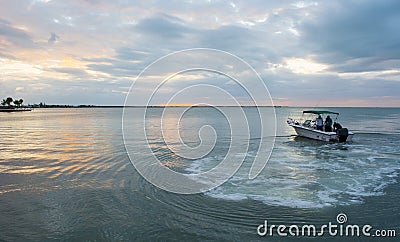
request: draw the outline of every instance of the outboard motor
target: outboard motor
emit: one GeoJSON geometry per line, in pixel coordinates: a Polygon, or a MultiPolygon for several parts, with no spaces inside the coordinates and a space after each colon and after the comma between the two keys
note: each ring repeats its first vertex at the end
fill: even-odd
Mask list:
{"type": "Polygon", "coordinates": [[[337,132],[339,140],[339,142],[346,142],[348,135],[348,129],[346,128],[340,128],[342,129],[338,129],[337,132]]]}

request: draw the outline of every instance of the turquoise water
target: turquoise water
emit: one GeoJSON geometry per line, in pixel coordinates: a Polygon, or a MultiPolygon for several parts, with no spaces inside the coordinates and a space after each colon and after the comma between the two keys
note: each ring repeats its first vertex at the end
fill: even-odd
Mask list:
{"type": "MultiPolygon", "coordinates": [[[[318,239],[275,236],[271,238],[258,237],[256,228],[265,221],[276,224],[323,224],[336,221],[336,215],[341,212],[346,213],[350,223],[370,224],[375,228],[400,230],[399,180],[400,162],[400,108],[329,108],[340,113],[340,123],[356,133],[352,143],[338,144],[328,144],[295,137],[294,132],[285,122],[289,114],[301,111],[301,108],[276,108],[277,132],[275,145],[271,158],[260,175],[252,180],[248,179],[248,172],[257,150],[259,137],[252,135],[244,164],[233,177],[220,187],[204,193],[192,195],[180,195],[164,191],[152,185],[141,177],[130,162],[124,147],[121,125],[122,109],[113,108],[76,109],[37,109],[31,112],[0,114],[0,240],[161,240],[214,240],[218,241],[269,240],[281,241],[318,239]]],[[[173,170],[185,173],[199,173],[213,168],[223,158],[229,147],[230,133],[226,119],[221,114],[210,108],[193,108],[181,122],[182,140],[191,146],[199,143],[198,128],[207,123],[215,128],[217,136],[216,146],[206,157],[190,160],[181,158],[169,150],[157,129],[148,129],[148,139],[154,153],[164,165],[173,170]]],[[[252,130],[260,129],[255,108],[244,108],[252,130]]],[[[148,122],[160,119],[162,112],[160,108],[149,109],[148,122]]],[[[366,238],[326,237],[330,241],[366,241],[366,238]]],[[[142,119],[133,119],[131,124],[133,129],[142,119]]],[[[397,241],[394,237],[383,241],[397,241]]],[[[370,240],[380,241],[377,237],[370,240]]]]}

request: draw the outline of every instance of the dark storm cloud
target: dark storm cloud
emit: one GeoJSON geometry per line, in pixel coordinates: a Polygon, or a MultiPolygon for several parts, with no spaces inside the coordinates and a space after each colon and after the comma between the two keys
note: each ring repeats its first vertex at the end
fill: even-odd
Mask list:
{"type": "MultiPolygon", "coordinates": [[[[167,48],[171,50],[178,49],[198,47],[203,47],[223,49],[229,50],[245,48],[249,42],[255,42],[260,39],[254,32],[246,28],[234,25],[224,25],[213,28],[209,28],[208,26],[198,27],[192,25],[183,19],[163,14],[147,18],[142,20],[134,27],[134,31],[140,32],[143,38],[141,43],[146,44],[142,47],[148,48],[149,46],[153,46],[159,49],[167,48]]],[[[132,54],[132,50],[128,48],[120,49],[127,52],[122,55],[119,50],[120,57],[132,54]]]]}
{"type": "Polygon", "coordinates": [[[261,39],[253,33],[255,32],[246,28],[237,26],[228,25],[226,26],[222,26],[216,29],[208,30],[204,30],[199,33],[198,38],[200,43],[204,46],[212,48],[227,50],[231,50],[236,49],[236,50],[245,49],[248,47],[248,43],[253,41],[257,43],[257,39],[261,39]]]}
{"type": "Polygon", "coordinates": [[[52,32],[51,31],[50,38],[49,37],[48,42],[49,44],[53,44],[60,38],[56,33],[52,32]]]}
{"type": "Polygon", "coordinates": [[[326,63],[334,64],[332,70],[339,71],[355,71],[369,69],[374,69],[375,63],[385,60],[392,59],[398,59],[400,55],[400,33],[399,29],[400,23],[400,2],[395,0],[384,0],[382,1],[325,1],[320,3],[321,7],[314,18],[304,22],[301,26],[302,42],[310,51],[318,54],[318,60],[322,61],[326,63]],[[341,65],[342,62],[347,65],[341,65]]]}
{"type": "Polygon", "coordinates": [[[0,35],[1,37],[6,39],[10,44],[24,48],[33,46],[33,42],[31,37],[29,33],[24,30],[23,30],[12,25],[12,23],[6,20],[2,19],[0,19],[0,35]]]}
{"type": "Polygon", "coordinates": [[[159,38],[164,38],[169,40],[177,38],[183,38],[186,33],[190,32],[190,29],[184,26],[184,22],[181,19],[167,15],[163,15],[151,18],[147,18],[140,21],[134,28],[144,34],[151,35],[155,36],[159,38]]]}

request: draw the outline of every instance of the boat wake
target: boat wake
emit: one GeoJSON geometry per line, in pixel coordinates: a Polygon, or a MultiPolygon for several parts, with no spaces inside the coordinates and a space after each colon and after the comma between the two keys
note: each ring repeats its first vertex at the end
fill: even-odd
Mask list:
{"type": "MultiPolygon", "coordinates": [[[[221,186],[204,194],[218,199],[237,200],[250,199],[260,201],[266,204],[271,205],[306,208],[318,208],[341,205],[348,205],[362,203],[366,197],[383,195],[385,187],[397,181],[400,162],[397,158],[400,152],[400,148],[393,146],[389,149],[378,151],[376,147],[363,144],[322,144],[318,142],[297,141],[293,140],[286,142],[282,142],[276,145],[272,156],[262,173],[256,179],[248,180],[248,172],[251,166],[255,151],[249,151],[247,158],[240,169],[231,179],[221,186]]],[[[221,157],[216,156],[197,160],[190,164],[187,170],[192,173],[198,173],[209,169],[217,164],[221,157]]]]}

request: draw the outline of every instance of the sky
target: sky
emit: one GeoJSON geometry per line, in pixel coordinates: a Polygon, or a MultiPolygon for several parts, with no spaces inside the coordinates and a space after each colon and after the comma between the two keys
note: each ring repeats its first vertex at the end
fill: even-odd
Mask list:
{"type": "MultiPolygon", "coordinates": [[[[0,98],[11,97],[24,99],[24,103],[123,105],[130,87],[142,71],[159,58],[177,51],[194,48],[209,48],[227,52],[245,61],[258,73],[268,90],[275,105],[310,106],[400,106],[400,0],[365,1],[360,0],[316,1],[270,1],[260,0],[226,1],[200,0],[184,1],[72,0],[66,1],[48,0],[12,1],[0,0],[0,98]]],[[[204,71],[195,73],[183,73],[167,82],[157,94],[162,99],[193,85],[200,84],[215,85],[226,91],[238,100],[246,100],[244,89],[225,76],[204,71]]],[[[205,90],[204,86],[175,100],[173,104],[190,104],[212,101],[221,105],[227,104],[218,92],[205,90]]],[[[150,82],[165,78],[168,73],[159,71],[159,75],[141,81],[150,82]]],[[[244,74],[243,81],[250,85],[257,80],[247,79],[244,74]]],[[[132,90],[132,95],[140,94],[140,90],[132,90]]],[[[165,104],[155,100],[153,104],[165,104]]],[[[203,58],[204,63],[211,61],[203,58]]]]}

